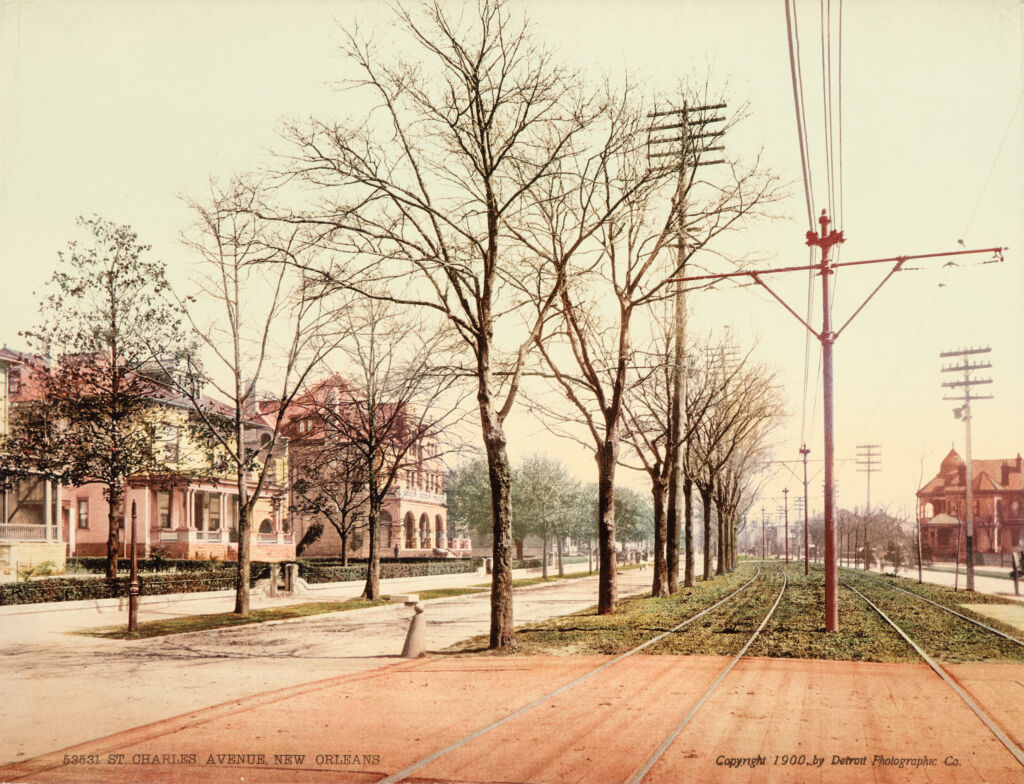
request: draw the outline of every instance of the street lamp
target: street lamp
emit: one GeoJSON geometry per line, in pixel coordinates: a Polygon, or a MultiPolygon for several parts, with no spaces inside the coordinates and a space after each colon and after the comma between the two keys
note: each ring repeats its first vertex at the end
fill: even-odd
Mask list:
{"type": "Polygon", "coordinates": [[[137,632],[138,618],[139,586],[137,564],[136,537],[136,501],[133,499],[131,507],[131,568],[129,590],[129,611],[128,632],[137,632]]]}

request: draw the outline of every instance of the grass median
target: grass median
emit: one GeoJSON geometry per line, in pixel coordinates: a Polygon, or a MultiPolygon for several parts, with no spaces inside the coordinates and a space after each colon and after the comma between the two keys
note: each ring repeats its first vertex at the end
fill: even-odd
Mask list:
{"type": "MultiPolygon", "coordinates": [[[[675,626],[716,603],[748,581],[755,574],[756,564],[743,561],[736,571],[684,590],[669,598],[636,597],[618,601],[614,615],[598,615],[595,608],[517,628],[515,647],[490,651],[485,637],[475,637],[447,648],[442,653],[456,655],[618,655],[675,626]]],[[[801,565],[786,566],[787,588],[778,609],[748,652],[750,656],[878,662],[920,662],[914,650],[872,609],[850,590],[839,590],[840,632],[827,634],[824,627],[824,574],[818,569],[805,578],[801,565]]],[[[733,655],[741,648],[768,611],[781,588],[780,564],[766,564],[757,580],[730,601],[643,651],[647,655],[733,655]]],[[[880,585],[868,584],[863,592],[871,597],[878,595],[890,606],[896,623],[905,623],[912,637],[942,640],[935,653],[947,661],[1024,661],[1024,650],[916,600],[880,585]]],[[[966,596],[938,586],[915,586],[915,590],[950,607],[962,601],[978,601],[978,593],[966,596]]],[[[1003,603],[998,597],[986,597],[982,602],[1003,603]]],[[[999,622],[985,621],[996,628],[999,622]]]]}

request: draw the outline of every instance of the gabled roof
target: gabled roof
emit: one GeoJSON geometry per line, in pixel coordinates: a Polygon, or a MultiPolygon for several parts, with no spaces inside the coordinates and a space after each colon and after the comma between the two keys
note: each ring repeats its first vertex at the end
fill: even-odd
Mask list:
{"type": "Polygon", "coordinates": [[[975,471],[975,489],[992,491],[993,490],[1001,490],[1005,489],[1001,484],[992,479],[992,477],[986,472],[982,471],[980,475],[975,471]]]}

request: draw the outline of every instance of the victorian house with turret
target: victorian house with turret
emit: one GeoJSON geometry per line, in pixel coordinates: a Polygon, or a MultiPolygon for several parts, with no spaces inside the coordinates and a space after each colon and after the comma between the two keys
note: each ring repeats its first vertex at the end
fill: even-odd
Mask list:
{"type": "MultiPolygon", "coordinates": [[[[1000,556],[1024,548],[1024,464],[1019,452],[1015,458],[972,460],[971,482],[975,552],[979,562],[1000,562],[1000,556]]],[[[941,462],[938,474],[917,492],[923,558],[930,560],[948,561],[965,559],[967,472],[965,462],[955,450],[951,450],[941,462]]]]}

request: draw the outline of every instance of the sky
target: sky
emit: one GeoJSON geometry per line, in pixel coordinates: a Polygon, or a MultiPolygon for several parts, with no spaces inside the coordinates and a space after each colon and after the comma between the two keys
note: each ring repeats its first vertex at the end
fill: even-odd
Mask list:
{"type": "MultiPolygon", "coordinates": [[[[975,403],[972,435],[975,458],[1011,458],[1024,449],[1024,314],[1024,4],[1010,0],[865,0],[848,3],[795,0],[815,214],[827,204],[820,8],[830,9],[834,170],[844,232],[841,262],[1005,245],[1005,262],[987,265],[988,254],[907,264],[920,269],[897,273],[841,334],[835,346],[835,431],[839,506],[864,506],[867,476],[855,468],[857,444],[879,444],[881,469],[871,477],[871,504],[914,514],[914,491],[934,474],[951,445],[964,452],[964,427],[943,397],[940,351],[989,345],[993,399],[975,403]]],[[[201,196],[209,181],[261,166],[278,142],[281,119],[358,114],[360,106],[334,86],[349,72],[338,51],[338,25],[388,33],[387,4],[372,2],[198,0],[144,1],[0,0],[0,249],[5,279],[0,289],[0,342],[23,348],[18,333],[36,318],[35,293],[53,273],[59,252],[76,234],[75,217],[94,214],[132,226],[168,266],[172,281],[188,281],[193,262],[178,237],[191,218],[181,196],[201,196]]],[[[681,79],[708,78],[732,110],[746,103],[748,118],[725,137],[728,155],[748,159],[757,154],[788,186],[776,218],[751,224],[729,240],[731,249],[758,256],[763,267],[806,264],[807,213],[797,137],[784,0],[561,0],[515,0],[511,6],[530,17],[537,37],[593,79],[630,73],[652,89],[672,89],[681,79]]],[[[810,509],[821,510],[822,405],[817,340],[806,350],[806,329],[764,291],[723,285],[691,298],[691,329],[701,334],[729,329],[736,343],[779,372],[789,416],[774,436],[776,461],[797,461],[803,440],[810,449],[810,509]]],[[[509,444],[514,458],[544,450],[566,461],[582,479],[593,481],[593,459],[577,444],[552,442],[540,424],[521,417],[509,444]]],[[[890,269],[880,264],[842,270],[835,280],[834,323],[841,326],[890,269]]],[[[799,464],[779,462],[769,468],[761,504],[773,515],[788,487],[790,500],[800,492],[799,464]]],[[[809,280],[799,273],[772,278],[773,289],[804,314],[809,280]]],[[[811,323],[820,328],[820,293],[815,289],[811,323]]],[[[642,478],[622,473],[622,480],[642,490],[642,478]]]]}

